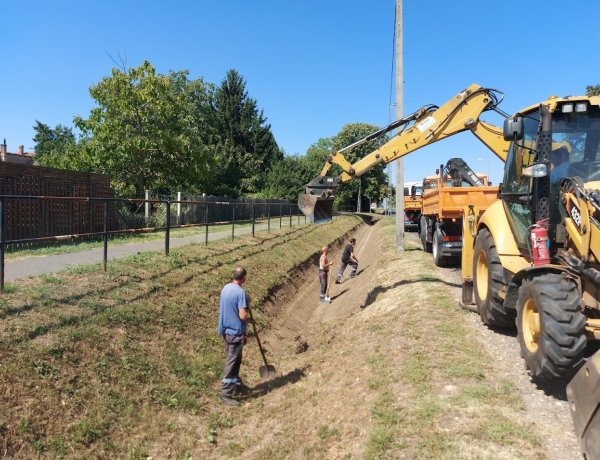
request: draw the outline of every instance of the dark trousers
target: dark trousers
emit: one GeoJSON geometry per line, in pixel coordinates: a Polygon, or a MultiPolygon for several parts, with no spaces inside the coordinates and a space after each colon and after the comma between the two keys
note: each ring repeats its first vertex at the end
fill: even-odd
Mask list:
{"type": "Polygon", "coordinates": [[[320,290],[320,297],[325,297],[327,289],[328,279],[328,271],[322,270],[320,268],[319,272],[320,290]]]}
{"type": "Polygon", "coordinates": [[[351,260],[347,262],[342,261],[339,271],[337,275],[337,281],[341,281],[341,280],[343,276],[344,272],[349,264],[352,268],[350,275],[350,277],[354,277],[356,275],[358,264],[351,260]]]}
{"type": "Polygon", "coordinates": [[[223,380],[222,381],[221,396],[232,397],[236,395],[237,391],[237,384],[240,383],[239,372],[242,360],[242,351],[246,340],[244,336],[224,335],[226,355],[226,361],[223,380]]]}

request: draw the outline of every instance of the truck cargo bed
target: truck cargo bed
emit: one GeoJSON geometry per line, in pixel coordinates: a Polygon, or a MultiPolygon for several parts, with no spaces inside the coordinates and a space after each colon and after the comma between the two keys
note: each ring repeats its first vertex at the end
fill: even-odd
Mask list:
{"type": "Polygon", "coordinates": [[[423,195],[422,214],[428,216],[437,216],[437,219],[460,218],[464,207],[470,205],[475,205],[482,213],[490,205],[497,200],[498,186],[484,186],[482,187],[444,187],[426,190],[423,195]]]}

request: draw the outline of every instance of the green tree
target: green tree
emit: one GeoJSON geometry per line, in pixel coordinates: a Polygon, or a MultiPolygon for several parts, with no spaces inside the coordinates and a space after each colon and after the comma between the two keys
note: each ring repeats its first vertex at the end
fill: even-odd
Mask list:
{"type": "Polygon", "coordinates": [[[215,128],[219,134],[218,151],[219,169],[216,193],[238,196],[237,195],[260,192],[264,187],[264,183],[267,173],[275,163],[284,157],[276,142],[263,111],[258,109],[257,102],[248,96],[244,79],[234,70],[229,70],[226,76],[214,93],[213,105],[215,128]]]}
{"type": "Polygon", "coordinates": [[[283,198],[295,201],[312,176],[304,157],[296,156],[287,156],[274,164],[272,168],[266,176],[264,189],[262,195],[268,198],[283,198]]]}
{"type": "Polygon", "coordinates": [[[76,116],[75,125],[89,138],[84,147],[84,156],[90,157],[97,171],[109,174],[119,192],[141,196],[146,188],[156,191],[183,190],[207,191],[211,187],[215,169],[215,157],[214,143],[216,136],[210,115],[210,100],[212,96],[212,87],[204,83],[201,79],[189,81],[187,71],[177,72],[171,71],[168,75],[157,74],[155,69],[148,61],[136,68],[113,68],[111,75],[90,88],[90,94],[99,106],[92,109],[88,120],[76,116]]]}
{"type": "Polygon", "coordinates": [[[94,162],[92,157],[84,151],[87,139],[83,137],[78,139],[71,128],[59,125],[52,129],[48,125],[36,120],[34,127],[35,133],[33,140],[35,143],[36,161],[42,166],[81,171],[94,171],[94,162]]]}
{"type": "Polygon", "coordinates": [[[76,138],[71,128],[65,127],[59,124],[54,128],[37,120],[33,127],[35,132],[33,139],[35,143],[36,158],[38,162],[43,161],[45,157],[51,156],[55,154],[59,154],[76,144],[76,138]]]}
{"type": "Polygon", "coordinates": [[[586,95],[589,96],[596,96],[600,95],[600,85],[594,85],[592,86],[586,86],[586,95]]]}
{"type": "MultiPolygon", "coordinates": [[[[387,184],[387,178],[383,165],[377,165],[360,178],[351,180],[341,185],[336,194],[336,200],[339,206],[356,207],[360,188],[361,195],[375,202],[379,202],[385,195],[385,188],[387,184]]],[[[373,125],[362,123],[352,123],[344,126],[337,135],[327,142],[321,142],[322,147],[329,146],[334,150],[339,150],[365,137],[380,128],[373,125]]],[[[352,164],[365,157],[387,141],[385,135],[360,145],[344,153],[344,157],[352,164]]],[[[337,165],[333,165],[331,175],[341,174],[341,170],[337,165]]],[[[319,148],[320,153],[314,152],[313,156],[322,155],[321,147],[319,148]]],[[[326,162],[324,157],[322,165],[326,162]]]]}

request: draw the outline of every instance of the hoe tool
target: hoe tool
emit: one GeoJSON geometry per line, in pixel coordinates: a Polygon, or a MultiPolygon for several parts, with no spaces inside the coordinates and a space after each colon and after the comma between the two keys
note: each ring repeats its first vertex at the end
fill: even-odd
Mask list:
{"type": "Polygon", "coordinates": [[[265,354],[258,335],[256,326],[253,320],[251,311],[249,308],[249,316],[252,321],[255,336],[257,340],[258,346],[263,359],[265,365],[259,368],[259,373],[261,378],[270,378],[275,376],[276,372],[274,366],[268,364],[265,354]]]}
{"type": "Polygon", "coordinates": [[[329,295],[330,285],[330,281],[331,275],[330,277],[331,269],[329,269],[327,273],[328,273],[327,278],[328,276],[327,283],[327,289],[326,294],[324,299],[324,303],[330,304],[331,303],[331,299],[329,295]]]}

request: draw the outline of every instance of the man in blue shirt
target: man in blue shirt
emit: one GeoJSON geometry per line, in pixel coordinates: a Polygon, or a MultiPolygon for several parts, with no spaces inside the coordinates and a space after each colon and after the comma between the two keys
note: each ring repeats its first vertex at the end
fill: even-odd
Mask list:
{"type": "Polygon", "coordinates": [[[250,320],[249,315],[249,303],[245,291],[242,286],[247,280],[247,271],[242,267],[235,267],[232,282],[227,284],[221,291],[220,300],[220,308],[218,332],[225,339],[226,362],[220,398],[223,403],[232,406],[239,406],[239,402],[234,398],[238,392],[238,388],[241,384],[239,374],[242,358],[242,350],[246,340],[246,332],[247,324],[250,320]]]}

